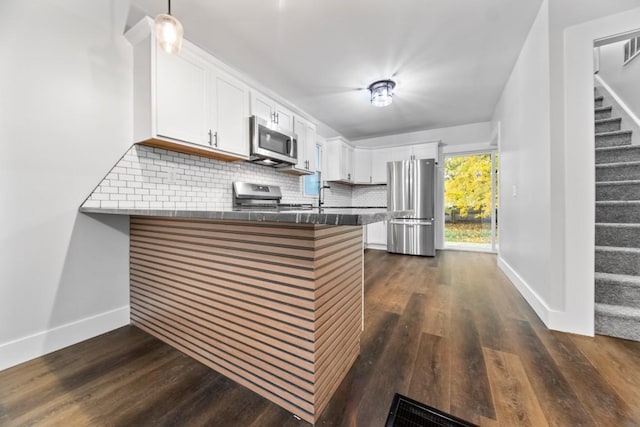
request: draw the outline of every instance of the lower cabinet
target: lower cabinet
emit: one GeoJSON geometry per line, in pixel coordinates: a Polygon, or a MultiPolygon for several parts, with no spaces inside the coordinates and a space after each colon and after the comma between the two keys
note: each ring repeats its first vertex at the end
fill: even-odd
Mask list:
{"type": "Polygon", "coordinates": [[[387,246],[387,221],[383,221],[366,225],[366,240],[365,247],[368,248],[375,249],[386,250],[387,246]]]}

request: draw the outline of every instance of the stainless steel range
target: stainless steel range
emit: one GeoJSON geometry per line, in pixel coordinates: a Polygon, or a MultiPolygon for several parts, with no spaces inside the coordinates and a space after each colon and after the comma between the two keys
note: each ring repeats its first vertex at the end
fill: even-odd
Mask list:
{"type": "Polygon", "coordinates": [[[276,185],[259,184],[242,182],[235,182],[232,184],[233,202],[233,210],[244,211],[250,210],[257,211],[280,211],[303,210],[309,210],[313,208],[312,203],[281,203],[282,195],[281,188],[276,185]]]}

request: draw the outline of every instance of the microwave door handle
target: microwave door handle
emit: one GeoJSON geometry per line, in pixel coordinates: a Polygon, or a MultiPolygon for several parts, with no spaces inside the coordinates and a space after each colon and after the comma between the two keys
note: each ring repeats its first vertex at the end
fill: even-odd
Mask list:
{"type": "Polygon", "coordinates": [[[292,156],[292,142],[291,138],[288,138],[286,141],[286,151],[289,156],[292,156]]]}

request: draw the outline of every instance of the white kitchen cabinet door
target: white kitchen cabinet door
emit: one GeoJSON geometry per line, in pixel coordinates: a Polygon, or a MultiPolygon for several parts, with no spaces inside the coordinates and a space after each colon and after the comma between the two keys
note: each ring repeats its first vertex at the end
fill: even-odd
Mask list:
{"type": "Polygon", "coordinates": [[[189,48],[185,46],[178,55],[169,54],[154,46],[157,52],[156,61],[156,132],[159,136],[202,145],[208,145],[208,120],[207,113],[209,106],[207,83],[209,69],[206,63],[190,52],[189,48]]]}
{"type": "Polygon", "coordinates": [[[317,135],[316,126],[308,122],[306,128],[305,155],[307,162],[307,170],[310,172],[315,172],[317,167],[316,162],[316,155],[317,135]]]}
{"type": "Polygon", "coordinates": [[[391,149],[376,149],[372,150],[371,157],[371,167],[372,183],[377,184],[386,184],[387,180],[387,162],[391,161],[391,149]]]}
{"type": "Polygon", "coordinates": [[[294,130],[294,115],[291,111],[280,105],[276,103],[274,107],[275,113],[275,118],[277,126],[281,129],[286,131],[290,131],[294,130]]]}
{"type": "Polygon", "coordinates": [[[275,112],[274,102],[269,98],[256,91],[252,90],[251,93],[251,114],[256,116],[270,123],[274,122],[275,118],[274,114],[275,112]]]}
{"type": "Polygon", "coordinates": [[[212,99],[211,130],[211,142],[214,149],[242,156],[249,156],[248,115],[248,88],[241,82],[227,75],[217,71],[212,71],[211,77],[212,81],[210,95],[212,99]]]}
{"type": "Polygon", "coordinates": [[[268,97],[256,91],[252,90],[251,93],[251,114],[257,116],[280,129],[286,131],[293,131],[295,127],[294,118],[294,114],[289,110],[268,97]]]}
{"type": "Polygon", "coordinates": [[[341,148],[341,156],[340,160],[341,164],[341,179],[349,182],[353,182],[353,155],[354,149],[347,144],[343,142],[341,148]]]}
{"type": "Polygon", "coordinates": [[[349,184],[353,183],[352,179],[353,175],[352,163],[353,159],[353,148],[348,144],[344,138],[340,137],[327,139],[325,143],[326,160],[323,166],[323,179],[329,181],[343,182],[349,184]]]}
{"type": "Polygon", "coordinates": [[[353,176],[355,184],[368,184],[372,183],[371,169],[372,163],[372,151],[367,149],[359,149],[355,148],[353,152],[353,176]]]}
{"type": "Polygon", "coordinates": [[[366,244],[367,248],[379,249],[386,250],[387,242],[387,221],[383,221],[370,224],[366,225],[366,244]]]}
{"type": "Polygon", "coordinates": [[[295,166],[296,169],[305,172],[315,172],[315,126],[300,117],[295,117],[294,122],[294,131],[297,136],[297,153],[298,161],[295,166]]]}

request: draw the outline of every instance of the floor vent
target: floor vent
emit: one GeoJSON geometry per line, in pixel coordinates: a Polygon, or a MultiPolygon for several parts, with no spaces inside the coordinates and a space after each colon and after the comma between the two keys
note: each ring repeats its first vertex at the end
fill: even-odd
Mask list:
{"type": "Polygon", "coordinates": [[[478,427],[478,426],[438,410],[425,405],[396,393],[390,408],[389,413],[385,427],[478,427]]]}

